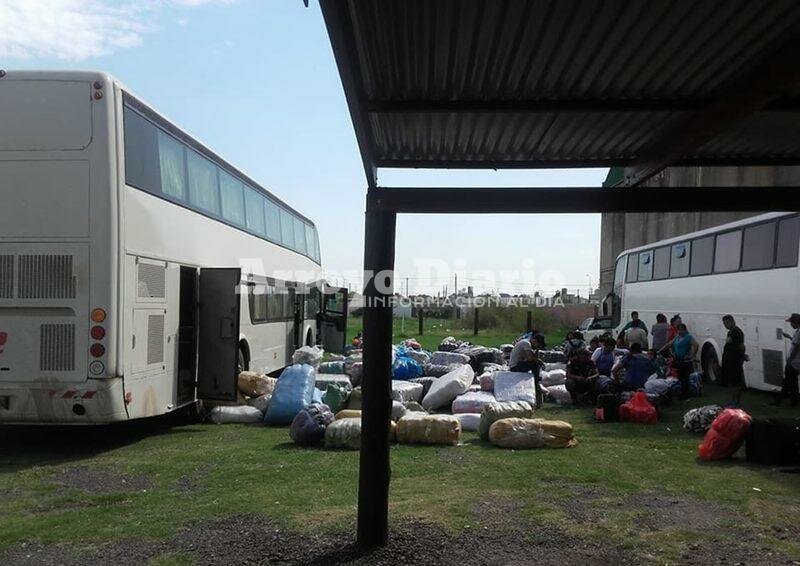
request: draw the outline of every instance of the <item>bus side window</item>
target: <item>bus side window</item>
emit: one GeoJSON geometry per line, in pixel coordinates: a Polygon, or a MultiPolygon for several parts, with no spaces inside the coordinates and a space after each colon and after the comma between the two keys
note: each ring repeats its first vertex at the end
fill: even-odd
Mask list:
{"type": "Polygon", "coordinates": [[[778,231],[777,251],[775,265],[777,267],[793,267],[797,265],[800,242],[800,217],[793,217],[780,221],[778,231]]]}

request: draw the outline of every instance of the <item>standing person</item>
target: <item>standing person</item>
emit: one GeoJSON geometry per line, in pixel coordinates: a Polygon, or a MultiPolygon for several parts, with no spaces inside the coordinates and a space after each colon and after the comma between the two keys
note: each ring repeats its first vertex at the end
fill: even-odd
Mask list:
{"type": "Polygon", "coordinates": [[[530,372],[533,374],[536,390],[537,407],[541,406],[540,373],[543,364],[538,356],[538,349],[536,349],[540,343],[536,336],[532,336],[531,338],[519,340],[514,346],[510,354],[509,365],[510,371],[515,372],[521,372],[525,373],[530,372]]]}
{"type": "Polygon", "coordinates": [[[784,377],[781,390],[777,397],[770,404],[774,406],[780,405],[784,397],[789,397],[792,407],[797,406],[800,399],[800,393],[798,390],[798,378],[800,370],[800,314],[794,313],[786,320],[794,330],[794,334],[790,335],[784,332],[783,337],[791,340],[791,346],[786,365],[784,369],[784,377]]]}
{"type": "Polygon", "coordinates": [[[667,321],[666,316],[662,313],[658,313],[656,317],[656,321],[650,332],[652,339],[652,349],[658,351],[662,349],[667,343],[669,341],[668,336],[670,325],[667,321]]]}
{"type": "Polygon", "coordinates": [[[570,394],[574,405],[578,405],[583,401],[594,403],[596,399],[592,398],[595,391],[595,382],[598,376],[594,363],[590,359],[589,352],[585,349],[581,348],[573,351],[566,369],[566,388],[570,394]]]}
{"type": "Polygon", "coordinates": [[[746,388],[745,383],[743,365],[748,358],[745,351],[744,336],[743,331],[736,325],[734,317],[729,314],[725,314],[722,319],[723,325],[728,331],[725,345],[723,351],[722,357],[721,372],[722,383],[727,386],[735,387],[731,403],[735,406],[739,406],[744,389],[746,388]]]}
{"type": "Polygon", "coordinates": [[[670,320],[670,327],[668,330],[667,339],[670,343],[678,334],[677,330],[677,326],[682,323],[682,320],[680,314],[675,314],[670,320]]]}
{"type": "Polygon", "coordinates": [[[629,348],[637,343],[642,350],[646,349],[648,342],[647,331],[640,320],[637,319],[632,321],[631,325],[624,333],[624,339],[629,348]]]}
{"type": "Polygon", "coordinates": [[[645,333],[649,332],[644,321],[640,320],[638,311],[631,311],[631,320],[621,329],[620,336],[621,336],[628,330],[635,325],[637,325],[644,329],[645,333]]]}
{"type": "Polygon", "coordinates": [[[664,347],[671,349],[673,360],[673,366],[677,371],[681,386],[681,400],[685,400],[689,398],[689,377],[694,367],[694,360],[700,345],[689,332],[685,324],[681,323],[676,326],[677,336],[664,347]]]}

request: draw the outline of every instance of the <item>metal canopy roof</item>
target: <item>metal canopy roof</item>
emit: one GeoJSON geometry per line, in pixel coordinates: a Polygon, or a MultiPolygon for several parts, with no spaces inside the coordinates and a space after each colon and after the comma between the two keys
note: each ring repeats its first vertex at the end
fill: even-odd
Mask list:
{"type": "Polygon", "coordinates": [[[628,185],[640,182],[667,165],[800,165],[800,67],[795,56],[800,52],[800,1],[707,0],[703,1],[622,0],[320,0],[322,9],[343,83],[370,186],[375,186],[377,167],[519,168],[625,166],[628,185]]]}

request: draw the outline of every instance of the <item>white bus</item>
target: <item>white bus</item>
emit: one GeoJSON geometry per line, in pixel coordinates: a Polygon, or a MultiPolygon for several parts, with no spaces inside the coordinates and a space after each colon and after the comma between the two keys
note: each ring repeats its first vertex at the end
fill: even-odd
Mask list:
{"type": "Polygon", "coordinates": [[[317,342],[321,331],[333,350],[343,348],[346,305],[339,289],[322,295],[312,284],[320,275],[320,251],[315,224],[133,96],[120,82],[102,72],[0,72],[0,423],[104,423],[164,414],[202,399],[236,401],[236,373],[244,368],[273,373],[288,364],[296,347],[317,342]]]}
{"type": "Polygon", "coordinates": [[[716,380],[727,333],[720,318],[725,314],[732,314],[745,335],[746,347],[750,359],[744,366],[747,386],[772,392],[780,387],[789,343],[780,335],[784,331],[792,333],[785,320],[791,312],[800,311],[800,271],[798,267],[798,250],[800,246],[800,217],[795,213],[767,213],[739,221],[665,240],[623,252],[617,258],[613,292],[605,298],[603,310],[612,316],[616,335],[630,318],[630,313],[637,310],[650,329],[655,322],[657,313],[663,313],[669,318],[678,313],[700,345],[697,359],[708,380],[716,380]]]}

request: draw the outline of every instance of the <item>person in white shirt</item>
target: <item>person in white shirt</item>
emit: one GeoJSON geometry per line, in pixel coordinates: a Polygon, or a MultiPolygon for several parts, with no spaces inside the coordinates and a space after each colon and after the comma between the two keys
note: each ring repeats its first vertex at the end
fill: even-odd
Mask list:
{"type": "Polygon", "coordinates": [[[510,354],[509,365],[510,371],[515,372],[532,372],[536,388],[537,407],[541,405],[541,394],[539,385],[540,377],[540,372],[543,365],[538,356],[538,349],[542,346],[536,335],[528,339],[520,339],[514,346],[510,354]]]}
{"type": "Polygon", "coordinates": [[[798,377],[800,374],[800,314],[796,313],[792,313],[786,320],[794,330],[793,336],[783,332],[784,338],[791,339],[791,346],[784,371],[784,376],[781,390],[775,400],[770,404],[776,406],[780,405],[784,397],[788,397],[792,407],[797,406],[800,401],[800,394],[798,385],[798,377]]]}

